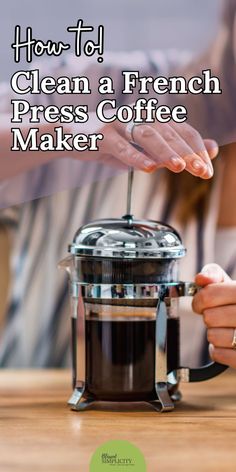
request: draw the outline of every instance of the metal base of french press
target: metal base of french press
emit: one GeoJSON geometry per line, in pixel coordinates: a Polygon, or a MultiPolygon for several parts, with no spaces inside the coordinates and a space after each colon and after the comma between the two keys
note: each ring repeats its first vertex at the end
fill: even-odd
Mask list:
{"type": "MultiPolygon", "coordinates": [[[[174,410],[174,403],[175,403],[181,400],[181,394],[178,390],[171,395],[168,391],[167,386],[162,384],[158,386],[157,390],[157,396],[156,400],[146,402],[153,407],[156,411],[161,412],[166,412],[174,410]]],[[[96,401],[92,398],[85,398],[84,395],[85,390],[82,386],[82,388],[75,388],[68,402],[68,404],[72,410],[77,411],[85,411],[91,404],[96,401]]]]}
{"type": "Polygon", "coordinates": [[[89,397],[84,397],[85,390],[85,386],[83,384],[80,386],[75,388],[68,402],[68,404],[71,408],[73,410],[78,411],[82,411],[86,410],[89,405],[94,402],[94,399],[89,397]]]}
{"type": "Polygon", "coordinates": [[[175,405],[174,404],[180,401],[182,397],[181,391],[177,390],[171,394],[168,390],[166,383],[160,387],[156,388],[157,396],[156,400],[149,401],[148,404],[152,406],[156,411],[161,412],[168,412],[173,410],[175,405]]]}
{"type": "Polygon", "coordinates": [[[156,411],[161,412],[165,412],[172,411],[174,408],[174,404],[169,394],[168,389],[167,383],[161,382],[156,384],[155,389],[156,389],[157,399],[153,401],[148,402],[156,411]]]}

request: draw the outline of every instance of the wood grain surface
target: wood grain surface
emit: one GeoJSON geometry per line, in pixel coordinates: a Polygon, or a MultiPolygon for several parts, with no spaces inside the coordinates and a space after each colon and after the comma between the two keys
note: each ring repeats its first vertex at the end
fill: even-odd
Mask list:
{"type": "Polygon", "coordinates": [[[0,472],[32,472],[37,471],[56,472],[88,472],[91,455],[100,444],[110,439],[125,439],[134,443],[141,449],[146,459],[148,472],[181,471],[195,472],[236,471],[236,372],[227,372],[208,382],[182,385],[183,399],[174,412],[163,414],[157,413],[145,404],[115,405],[112,411],[105,405],[101,410],[101,404],[81,413],[70,411],[66,404],[70,394],[70,371],[43,370],[21,371],[2,370],[0,374],[0,472]]]}

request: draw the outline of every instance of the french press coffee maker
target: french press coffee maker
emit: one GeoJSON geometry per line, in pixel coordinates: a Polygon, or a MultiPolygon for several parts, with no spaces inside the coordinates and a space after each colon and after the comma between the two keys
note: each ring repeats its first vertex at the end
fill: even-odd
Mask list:
{"type": "Polygon", "coordinates": [[[68,404],[75,410],[83,410],[92,402],[97,401],[119,402],[147,401],[159,411],[171,411],[174,407],[174,402],[180,399],[179,381],[192,382],[210,379],[224,371],[227,367],[214,362],[202,367],[194,369],[180,366],[180,346],[179,331],[180,323],[176,301],[179,297],[193,296],[198,289],[194,283],[183,282],[179,281],[178,272],[179,260],[186,252],[179,235],[172,227],[155,221],[136,219],[128,213],[123,218],[98,220],[84,226],[77,231],[69,248],[70,256],[60,264],[68,270],[70,280],[72,335],[73,393],[68,404]]]}

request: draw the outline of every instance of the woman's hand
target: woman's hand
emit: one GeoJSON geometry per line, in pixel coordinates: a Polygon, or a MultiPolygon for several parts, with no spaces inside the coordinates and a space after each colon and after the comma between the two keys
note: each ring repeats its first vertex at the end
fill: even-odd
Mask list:
{"type": "Polygon", "coordinates": [[[125,125],[117,121],[111,124],[107,125],[100,131],[104,134],[104,138],[100,145],[100,157],[102,161],[112,159],[123,163],[127,165],[147,172],[151,172],[159,168],[165,167],[176,173],[186,170],[195,176],[207,179],[213,176],[213,167],[211,161],[218,155],[218,146],[216,142],[210,139],[204,140],[196,130],[186,123],[178,124],[173,122],[161,124],[162,123],[135,125],[133,129],[133,139],[140,149],[136,149],[130,144],[125,125]]]}
{"type": "Polygon", "coordinates": [[[232,281],[226,273],[217,264],[209,264],[203,268],[202,272],[196,276],[196,283],[204,288],[195,295],[193,302],[193,310],[198,313],[202,314],[207,328],[207,335],[210,346],[210,353],[212,360],[236,368],[236,349],[233,349],[232,344],[236,327],[236,281],[232,281]]]}
{"type": "MultiPolygon", "coordinates": [[[[133,130],[132,136],[139,149],[135,148],[130,142],[130,137],[127,132],[125,125],[116,120],[113,124],[108,124],[95,131],[104,134],[103,140],[99,142],[99,151],[85,151],[81,153],[74,151],[68,154],[73,158],[83,160],[93,160],[114,165],[120,167],[129,166],[143,171],[150,172],[165,167],[176,173],[186,170],[195,176],[205,179],[211,178],[213,174],[213,167],[211,161],[218,155],[218,144],[213,140],[203,139],[198,132],[187,123],[177,124],[173,122],[136,125],[133,130]]],[[[48,162],[53,159],[65,156],[64,151],[38,151],[36,160],[34,151],[11,152],[12,141],[10,115],[0,114],[0,140],[1,144],[0,161],[0,180],[4,180],[48,162]],[[13,167],[12,162],[12,156],[16,157],[13,167]]],[[[55,123],[40,122],[39,128],[39,134],[51,134],[55,140],[55,123]]],[[[64,126],[65,133],[88,132],[82,127],[73,127],[69,124],[64,126]]],[[[20,127],[23,137],[27,136],[29,129],[28,123],[23,122],[20,127]]]]}

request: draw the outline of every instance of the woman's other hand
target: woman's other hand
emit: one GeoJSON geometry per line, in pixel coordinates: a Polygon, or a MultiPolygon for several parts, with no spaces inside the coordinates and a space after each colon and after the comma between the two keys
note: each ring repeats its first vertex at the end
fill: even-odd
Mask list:
{"type": "Polygon", "coordinates": [[[207,328],[207,335],[210,346],[210,353],[212,360],[236,368],[236,350],[232,345],[236,328],[236,281],[232,281],[229,276],[225,273],[221,267],[215,264],[209,264],[204,267],[201,273],[196,276],[196,283],[203,288],[196,294],[193,300],[193,310],[197,313],[202,314],[207,328]]]}

